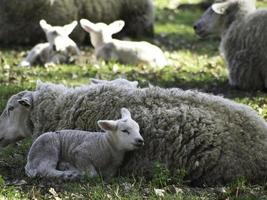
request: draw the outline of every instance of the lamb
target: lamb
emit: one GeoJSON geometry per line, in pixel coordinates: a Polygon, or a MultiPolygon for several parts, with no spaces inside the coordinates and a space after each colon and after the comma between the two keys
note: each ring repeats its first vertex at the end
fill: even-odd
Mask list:
{"type": "Polygon", "coordinates": [[[63,26],[52,26],[42,19],[39,23],[41,27],[45,33],[48,42],[44,43],[40,43],[33,47],[33,49],[29,52],[27,56],[19,65],[21,67],[29,67],[35,64],[44,64],[45,67],[52,66],[62,63],[69,63],[74,61],[76,56],[80,54],[79,49],[76,44],[69,36],[73,30],[77,25],[77,21],[73,21],[73,22],[67,25],[63,26]]]}
{"type": "Polygon", "coordinates": [[[104,23],[93,23],[86,19],[81,19],[80,22],[82,28],[90,34],[91,43],[95,49],[95,53],[97,60],[102,59],[106,61],[114,60],[124,64],[146,64],[154,66],[164,67],[167,63],[165,56],[160,48],[147,42],[143,41],[142,42],[124,41],[112,38],[112,35],[121,31],[125,24],[124,20],[119,20],[115,21],[108,25],[104,23]]]}
{"type": "Polygon", "coordinates": [[[118,120],[100,120],[97,122],[99,127],[106,132],[91,132],[76,130],[64,130],[45,133],[38,137],[32,145],[28,154],[27,163],[25,167],[26,174],[30,177],[35,177],[37,176],[51,178],[76,179],[83,173],[87,173],[92,177],[99,175],[108,180],[115,174],[117,169],[122,162],[125,152],[134,150],[144,145],[144,141],[139,132],[139,126],[131,117],[131,115],[127,108],[122,108],[121,111],[122,118],[118,120]]]}
{"type": "MultiPolygon", "coordinates": [[[[104,21],[106,24],[119,19],[123,19],[126,23],[126,26],[120,36],[135,37],[152,37],[154,32],[154,11],[153,0],[133,0],[120,0],[109,0],[107,4],[107,0],[29,0],[25,1],[17,0],[0,0],[0,44],[26,45],[39,43],[41,39],[45,39],[41,30],[38,26],[38,22],[42,19],[46,19],[47,22],[62,25],[72,20],[76,19],[87,18],[93,21],[104,21]]],[[[80,44],[87,41],[86,34],[80,27],[73,32],[71,36],[73,40],[80,44]]]]}
{"type": "Polygon", "coordinates": [[[220,50],[226,62],[229,72],[229,82],[231,86],[246,90],[258,90],[267,88],[267,57],[266,53],[267,47],[267,38],[266,34],[267,28],[267,9],[262,9],[256,10],[255,4],[255,0],[224,0],[226,1],[214,3],[202,16],[194,26],[196,33],[201,37],[205,37],[214,34],[221,34],[221,39],[220,50]]]}
{"type": "Polygon", "coordinates": [[[186,178],[193,185],[215,185],[229,183],[241,176],[251,183],[261,183],[267,179],[267,123],[252,108],[223,98],[195,91],[185,91],[176,88],[166,89],[157,87],[145,88],[127,88],[104,84],[90,85],[74,88],[68,88],[62,85],[39,82],[35,91],[23,91],[12,96],[8,101],[5,109],[0,117],[0,146],[3,147],[23,138],[32,136],[34,141],[42,133],[59,130],[70,129],[100,131],[95,122],[102,119],[115,119],[119,118],[118,108],[127,107],[138,124],[146,144],[141,151],[130,152],[126,154],[122,165],[118,171],[122,176],[131,175],[150,177],[153,173],[154,162],[160,163],[175,176],[178,170],[186,170],[186,178]]]}

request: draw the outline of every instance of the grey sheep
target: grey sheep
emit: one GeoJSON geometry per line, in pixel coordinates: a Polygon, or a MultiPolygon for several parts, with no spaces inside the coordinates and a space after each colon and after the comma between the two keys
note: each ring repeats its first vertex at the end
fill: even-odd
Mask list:
{"type": "Polygon", "coordinates": [[[121,175],[129,174],[151,176],[153,172],[154,162],[161,162],[174,176],[178,169],[187,171],[187,178],[193,185],[200,185],[204,184],[211,185],[228,183],[241,176],[245,177],[249,182],[258,183],[267,179],[267,123],[252,108],[220,97],[194,91],[185,91],[178,89],[164,89],[156,87],[139,89],[104,85],[94,85],[71,88],[50,83],[39,83],[35,91],[23,91],[10,98],[0,118],[0,146],[3,147],[20,139],[31,136],[35,139],[42,133],[52,131],[67,129],[74,129],[95,131],[99,130],[95,122],[101,119],[114,119],[119,117],[118,108],[127,107],[140,127],[140,131],[146,143],[142,151],[137,151],[127,155],[124,163],[120,170],[121,175]]]}
{"type": "Polygon", "coordinates": [[[131,118],[131,114],[126,108],[122,108],[121,113],[122,117],[118,120],[99,120],[97,123],[104,132],[91,132],[76,130],[64,130],[45,133],[38,137],[32,145],[28,154],[27,161],[25,168],[26,174],[30,177],[35,177],[37,176],[49,178],[76,179],[82,175],[87,173],[90,177],[94,177],[100,175],[107,180],[113,177],[123,160],[124,156],[127,151],[131,151],[144,145],[144,141],[139,132],[139,125],[131,118]]]}
{"type": "MultiPolygon", "coordinates": [[[[154,18],[154,11],[153,0],[82,0],[4,0],[0,0],[0,44],[34,44],[39,43],[41,39],[46,40],[41,29],[38,25],[38,23],[41,19],[45,19],[48,23],[60,25],[66,24],[74,20],[78,20],[82,18],[86,18],[95,22],[100,21],[107,23],[121,19],[126,22],[126,26],[122,34],[127,36],[136,37],[153,36],[154,18]]],[[[74,41],[78,43],[89,42],[85,40],[87,35],[81,28],[77,28],[71,35],[74,41]]]]}
{"type": "Polygon", "coordinates": [[[255,90],[267,88],[267,34],[266,36],[267,28],[267,9],[260,9],[256,10],[255,4],[255,0],[226,0],[224,1],[214,3],[202,16],[194,26],[197,34],[202,37],[205,37],[212,34],[217,34],[221,35],[221,39],[220,50],[226,62],[229,72],[229,84],[240,89],[251,90],[255,90]]]}

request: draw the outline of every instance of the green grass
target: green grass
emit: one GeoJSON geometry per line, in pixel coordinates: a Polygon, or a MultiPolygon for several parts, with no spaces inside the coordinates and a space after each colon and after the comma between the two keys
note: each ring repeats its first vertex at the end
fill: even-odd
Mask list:
{"type": "MultiPolygon", "coordinates": [[[[162,48],[171,64],[163,69],[157,69],[146,66],[139,66],[121,65],[117,63],[95,63],[92,58],[92,49],[87,47],[82,48],[83,55],[76,65],[61,65],[50,68],[39,66],[31,68],[21,68],[15,67],[24,56],[30,47],[18,47],[0,48],[0,111],[2,111],[9,97],[13,94],[26,89],[34,89],[36,80],[48,81],[56,83],[61,83],[72,86],[89,83],[91,78],[111,79],[122,76],[132,80],[138,80],[141,86],[156,85],[163,87],[178,87],[186,89],[194,89],[220,95],[248,105],[255,109],[260,115],[267,119],[267,99],[266,93],[260,91],[252,92],[239,91],[229,87],[227,79],[227,70],[218,50],[219,38],[214,38],[200,41],[193,32],[192,25],[203,12],[199,10],[180,10],[166,8],[171,0],[156,0],[156,35],[154,42],[162,48]]],[[[0,151],[0,199],[133,199],[181,199],[192,200],[221,199],[252,200],[267,199],[267,185],[251,185],[242,179],[224,187],[206,188],[190,188],[183,179],[186,172],[182,171],[177,172],[177,176],[171,178],[168,171],[162,167],[159,163],[155,163],[154,175],[151,180],[140,177],[126,177],[114,178],[109,184],[100,179],[90,179],[86,178],[79,182],[61,182],[54,180],[49,181],[38,179],[32,180],[25,176],[24,169],[27,152],[31,143],[31,139],[28,139],[0,151]],[[156,195],[157,188],[163,190],[163,197],[156,195]]],[[[257,6],[266,7],[266,2],[260,1],[257,6]]],[[[183,0],[178,3],[187,3],[187,0],[183,0]]],[[[195,3],[200,1],[191,0],[195,3]]]]}

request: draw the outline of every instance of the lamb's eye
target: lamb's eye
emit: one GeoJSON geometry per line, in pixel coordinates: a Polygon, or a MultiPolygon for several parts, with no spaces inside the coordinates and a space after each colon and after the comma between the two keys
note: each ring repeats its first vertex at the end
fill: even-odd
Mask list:
{"type": "Polygon", "coordinates": [[[125,129],[126,130],[122,130],[123,133],[130,134],[130,132],[129,131],[125,129]]]}

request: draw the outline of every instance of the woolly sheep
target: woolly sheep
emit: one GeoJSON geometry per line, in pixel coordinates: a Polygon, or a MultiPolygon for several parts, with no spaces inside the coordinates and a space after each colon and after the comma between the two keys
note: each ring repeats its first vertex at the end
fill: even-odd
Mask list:
{"type": "Polygon", "coordinates": [[[24,67],[29,67],[39,62],[47,67],[48,66],[53,66],[56,64],[71,62],[73,62],[76,56],[80,54],[79,49],[76,44],[73,40],[69,38],[69,35],[77,25],[77,21],[73,21],[73,22],[67,25],[61,26],[52,26],[42,19],[40,21],[40,25],[46,35],[48,42],[44,43],[37,44],[28,54],[26,58],[18,65],[24,67]]]}
{"type": "MultiPolygon", "coordinates": [[[[153,0],[133,0],[120,0],[43,0],[0,0],[0,44],[36,44],[45,39],[43,35],[42,30],[38,27],[38,23],[41,19],[45,19],[49,23],[61,25],[68,23],[68,22],[76,19],[87,18],[95,22],[100,21],[107,23],[120,19],[122,19],[126,22],[126,26],[123,32],[123,35],[134,37],[149,37],[153,36],[154,16],[154,11],[153,0]]],[[[85,40],[87,35],[80,27],[72,33],[71,37],[78,43],[82,43],[89,40],[85,40]]]]}
{"type": "Polygon", "coordinates": [[[41,177],[54,178],[73,179],[77,178],[85,172],[86,173],[93,177],[99,175],[103,176],[106,179],[111,178],[115,173],[122,162],[125,152],[134,150],[144,145],[144,141],[139,132],[139,125],[131,118],[131,114],[126,108],[122,108],[121,111],[122,118],[118,120],[100,120],[97,122],[99,126],[104,132],[91,132],[76,130],[64,130],[45,133],[38,137],[32,145],[29,152],[26,166],[25,167],[26,174],[30,177],[40,176],[41,177]]]}
{"type": "Polygon", "coordinates": [[[267,49],[267,38],[266,34],[267,28],[267,9],[262,9],[256,10],[254,0],[224,0],[226,1],[214,3],[202,16],[194,26],[196,32],[199,36],[204,37],[213,34],[221,34],[221,39],[220,50],[225,60],[229,70],[229,84],[240,89],[251,90],[255,90],[267,88],[267,57],[266,53],[267,49]]]}
{"type": "Polygon", "coordinates": [[[154,66],[158,66],[162,67],[168,64],[163,53],[160,48],[147,42],[141,41],[143,42],[124,41],[112,38],[112,35],[121,31],[125,24],[126,23],[122,20],[115,21],[108,25],[104,23],[93,23],[85,19],[81,19],[80,23],[83,29],[89,33],[90,35],[91,42],[95,49],[95,54],[97,59],[102,59],[106,61],[115,60],[125,64],[148,64],[154,66]]]}
{"type": "Polygon", "coordinates": [[[101,119],[114,119],[119,118],[118,108],[127,107],[140,127],[140,131],[146,143],[140,152],[132,152],[125,156],[125,160],[120,170],[120,175],[127,175],[131,174],[139,176],[144,175],[149,178],[152,174],[155,162],[160,163],[174,175],[179,170],[184,170],[188,173],[185,178],[195,185],[211,185],[228,183],[241,176],[253,183],[257,183],[265,181],[267,177],[267,123],[252,108],[223,98],[195,91],[184,91],[176,88],[166,89],[156,87],[146,88],[131,88],[102,85],[92,85],[75,88],[68,88],[64,86],[50,83],[39,83],[35,91],[23,91],[10,98],[0,118],[0,146],[5,146],[15,141],[32,135],[34,141],[41,133],[66,129],[74,129],[95,131],[99,130],[95,122],[101,119]]]}

